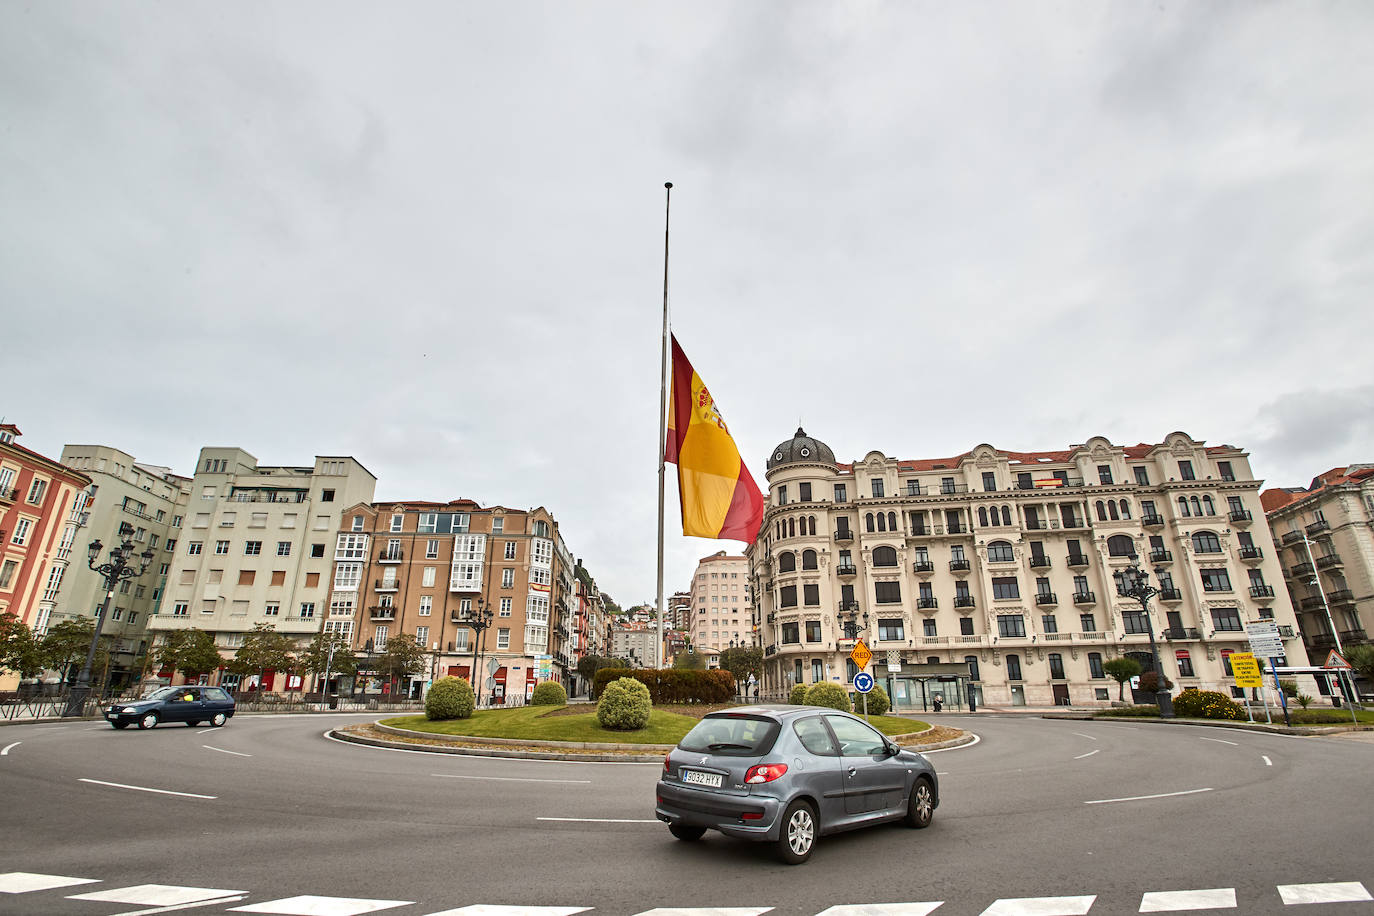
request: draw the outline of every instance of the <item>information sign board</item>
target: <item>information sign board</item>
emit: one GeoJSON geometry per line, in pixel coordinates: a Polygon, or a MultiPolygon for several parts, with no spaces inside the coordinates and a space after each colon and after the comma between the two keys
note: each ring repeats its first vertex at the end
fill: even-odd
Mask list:
{"type": "Polygon", "coordinates": [[[1247,624],[1246,631],[1252,653],[1256,656],[1263,658],[1281,657],[1285,655],[1277,624],[1271,621],[1262,621],[1255,623],[1247,624]]]}
{"type": "Polygon", "coordinates": [[[850,654],[850,658],[860,670],[866,668],[872,658],[872,653],[866,644],[864,640],[860,638],[856,642],[856,644],[850,654]]]}
{"type": "Polygon", "coordinates": [[[1263,685],[1263,679],[1258,659],[1254,655],[1247,653],[1232,653],[1229,658],[1232,671],[1237,686],[1245,688],[1255,688],[1263,685]]]}

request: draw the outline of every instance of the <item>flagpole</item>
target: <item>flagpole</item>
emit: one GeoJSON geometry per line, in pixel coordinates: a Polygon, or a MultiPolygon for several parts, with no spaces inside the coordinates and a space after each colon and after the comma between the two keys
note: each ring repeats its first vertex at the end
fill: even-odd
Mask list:
{"type": "Polygon", "coordinates": [[[667,402],[667,385],[669,352],[669,316],[668,301],[669,281],[668,277],[670,212],[672,182],[665,182],[665,219],[664,276],[661,366],[660,373],[660,431],[658,439],[658,520],[657,543],[657,593],[658,637],[657,666],[661,668],[664,664],[664,524],[665,502],[665,462],[667,402]]]}

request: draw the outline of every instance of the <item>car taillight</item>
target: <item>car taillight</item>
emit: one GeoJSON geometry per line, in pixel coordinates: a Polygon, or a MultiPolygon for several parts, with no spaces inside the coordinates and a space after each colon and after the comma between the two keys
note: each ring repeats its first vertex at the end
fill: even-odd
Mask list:
{"type": "Polygon", "coordinates": [[[746,773],[745,784],[758,784],[770,782],[779,778],[787,772],[788,768],[786,764],[777,763],[773,764],[763,764],[750,767],[746,773]]]}

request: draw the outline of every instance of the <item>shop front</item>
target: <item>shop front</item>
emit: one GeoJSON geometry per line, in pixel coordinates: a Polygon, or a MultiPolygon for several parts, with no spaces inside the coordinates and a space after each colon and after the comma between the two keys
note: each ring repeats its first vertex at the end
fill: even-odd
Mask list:
{"type": "Polygon", "coordinates": [[[970,702],[982,704],[981,687],[971,679],[968,663],[903,663],[899,671],[893,672],[879,666],[874,672],[891,700],[894,712],[968,711],[970,702]]]}

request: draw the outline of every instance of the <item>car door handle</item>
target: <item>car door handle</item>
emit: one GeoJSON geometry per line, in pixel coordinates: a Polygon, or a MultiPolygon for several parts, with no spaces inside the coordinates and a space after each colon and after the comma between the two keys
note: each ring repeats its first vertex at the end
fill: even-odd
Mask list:
{"type": "Polygon", "coordinates": [[[855,767],[852,766],[848,768],[848,775],[853,778],[857,772],[855,767]]]}

